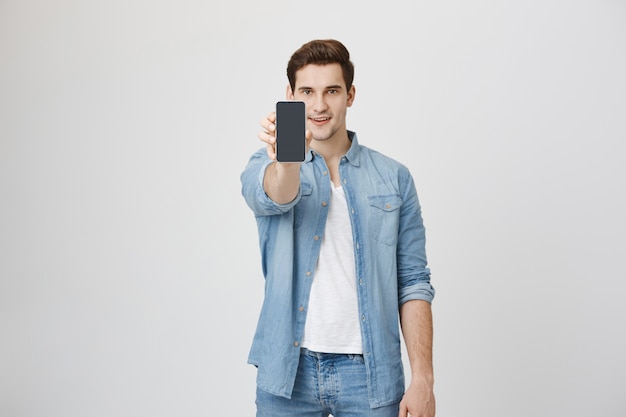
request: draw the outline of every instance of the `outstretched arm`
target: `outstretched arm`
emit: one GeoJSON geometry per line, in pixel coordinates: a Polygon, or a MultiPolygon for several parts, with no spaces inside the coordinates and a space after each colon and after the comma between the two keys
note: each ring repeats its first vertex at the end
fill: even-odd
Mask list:
{"type": "MultiPolygon", "coordinates": [[[[294,200],[298,194],[300,183],[299,171],[301,163],[282,163],[276,161],[276,142],[275,138],[276,130],[276,112],[272,112],[260,121],[263,130],[259,132],[258,136],[260,140],[266,143],[268,157],[274,161],[274,162],[267,166],[263,182],[263,187],[268,197],[278,204],[286,204],[294,200]]],[[[306,133],[307,145],[311,138],[311,134],[308,130],[306,133]]]]}

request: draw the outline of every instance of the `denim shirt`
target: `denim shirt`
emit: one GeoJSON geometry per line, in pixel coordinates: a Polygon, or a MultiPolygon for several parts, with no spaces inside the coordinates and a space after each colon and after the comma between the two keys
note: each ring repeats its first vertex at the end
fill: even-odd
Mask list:
{"type": "MultiPolygon", "coordinates": [[[[408,300],[423,300],[431,302],[434,296],[425,251],[425,233],[419,201],[411,174],[405,166],[380,153],[358,144],[356,133],[348,131],[352,146],[340,160],[339,174],[348,205],[353,237],[357,279],[357,290],[364,360],[367,374],[370,406],[374,408],[398,402],[404,393],[405,382],[401,354],[399,307],[408,300]]],[[[252,155],[241,177],[243,196],[256,217],[265,285],[265,295],[248,360],[258,368],[257,387],[273,394],[290,398],[298,366],[311,286],[325,228],[331,189],[329,170],[323,157],[314,151],[309,151],[300,169],[300,188],[296,198],[288,204],[277,204],[266,195],[263,188],[265,169],[271,162],[263,148],[252,155]]]]}

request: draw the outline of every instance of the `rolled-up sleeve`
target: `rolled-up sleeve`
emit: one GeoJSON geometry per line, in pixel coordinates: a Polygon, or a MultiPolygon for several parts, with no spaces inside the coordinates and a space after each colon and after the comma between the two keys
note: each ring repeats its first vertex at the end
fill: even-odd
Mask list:
{"type": "Polygon", "coordinates": [[[408,171],[404,171],[401,181],[402,185],[402,196],[403,202],[401,208],[397,251],[398,295],[398,302],[399,306],[410,300],[422,300],[432,303],[436,292],[430,281],[430,271],[427,265],[425,246],[426,241],[425,230],[418,197],[413,180],[408,171]]]}
{"type": "Polygon", "coordinates": [[[265,216],[282,214],[288,211],[297,204],[301,196],[301,189],[299,189],[298,194],[294,200],[285,204],[279,204],[272,200],[265,192],[263,185],[265,173],[267,168],[273,161],[268,158],[264,149],[260,149],[252,155],[240,177],[242,185],[242,194],[247,204],[252,210],[256,216],[265,216]]]}

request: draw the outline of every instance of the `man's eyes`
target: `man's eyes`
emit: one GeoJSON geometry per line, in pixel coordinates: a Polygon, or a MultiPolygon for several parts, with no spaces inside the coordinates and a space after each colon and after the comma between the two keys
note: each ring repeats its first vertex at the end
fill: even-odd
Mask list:
{"type": "MultiPolygon", "coordinates": [[[[333,95],[338,93],[339,91],[336,89],[330,89],[326,91],[328,92],[326,93],[333,95]]],[[[302,94],[305,95],[309,95],[313,93],[312,90],[301,90],[302,94]]]]}

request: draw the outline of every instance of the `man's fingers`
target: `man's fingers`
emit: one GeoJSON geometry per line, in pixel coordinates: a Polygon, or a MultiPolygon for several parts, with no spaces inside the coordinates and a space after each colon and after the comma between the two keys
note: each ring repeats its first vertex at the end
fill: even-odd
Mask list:
{"type": "Polygon", "coordinates": [[[258,138],[262,141],[269,144],[274,144],[275,142],[275,136],[271,133],[268,132],[264,130],[265,131],[260,131],[258,134],[258,138]]]}
{"type": "Polygon", "coordinates": [[[276,160],[276,155],[275,148],[272,144],[268,144],[267,147],[267,152],[268,158],[272,160],[276,160]]]}
{"type": "Polygon", "coordinates": [[[273,133],[275,132],[275,126],[276,116],[275,112],[270,112],[266,117],[262,119],[260,123],[263,128],[266,132],[273,133]]]}
{"type": "Polygon", "coordinates": [[[267,144],[267,154],[270,159],[276,160],[275,137],[275,133],[276,125],[275,127],[276,116],[275,112],[270,112],[267,116],[261,119],[260,123],[263,129],[263,130],[258,133],[258,138],[262,141],[267,144]]]}
{"type": "Polygon", "coordinates": [[[261,123],[261,127],[262,125],[264,131],[270,133],[274,134],[275,130],[275,124],[266,119],[262,119],[261,123]]]}

